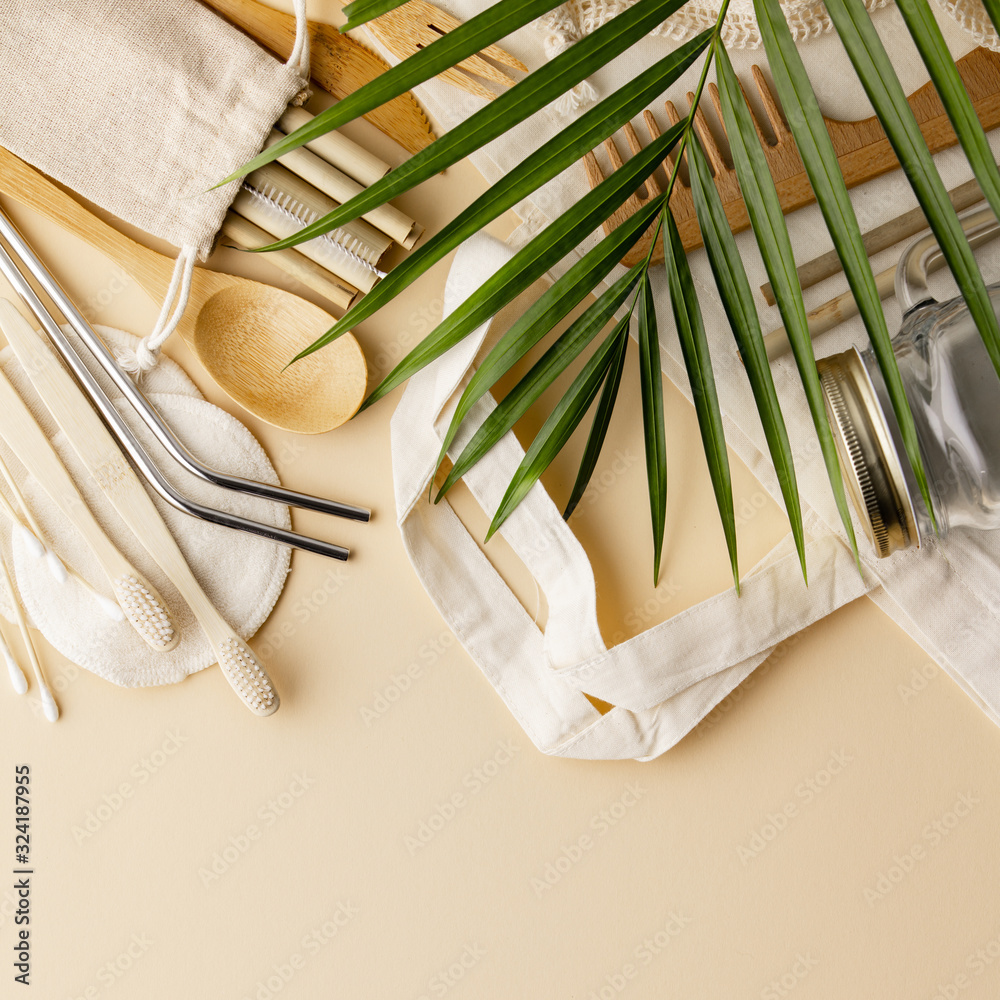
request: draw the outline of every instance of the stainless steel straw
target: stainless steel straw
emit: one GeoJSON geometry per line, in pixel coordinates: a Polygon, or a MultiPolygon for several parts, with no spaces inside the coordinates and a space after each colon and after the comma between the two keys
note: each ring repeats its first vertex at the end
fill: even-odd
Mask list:
{"type": "MultiPolygon", "coordinates": [[[[129,458],[161,497],[176,508],[206,521],[266,538],[279,543],[340,560],[348,559],[349,550],[341,546],[200,504],[183,495],[168,482],[143,448],[56,322],[41,302],[5,247],[0,243],[0,269],[29,307],[129,458]]],[[[19,255],[24,242],[1,212],[0,230],[8,239],[8,230],[12,230],[16,239],[10,241],[19,255]]],[[[63,293],[29,250],[30,257],[24,262],[44,285],[43,277],[35,272],[32,262],[41,269],[64,298],[63,293]]],[[[79,320],[86,326],[86,321],[76,313],[79,320]]]]}
{"type": "MultiPolygon", "coordinates": [[[[288,505],[364,522],[370,521],[371,513],[368,509],[226,474],[207,466],[192,455],[176,436],[138,387],[120,367],[105,344],[91,327],[53,276],[39,259],[4,212],[0,209],[0,234],[9,242],[14,252],[40,284],[122,394],[136,410],[146,425],[172,457],[193,475],[218,486],[288,505]]],[[[9,265],[17,274],[17,279],[5,272],[43,326],[45,321],[28,296],[21,292],[21,287],[31,288],[11,261],[9,265]]],[[[67,357],[66,350],[75,352],[59,331],[62,344],[50,333],[55,345],[72,368],[74,363],[67,357]]],[[[39,301],[38,308],[46,312],[39,301]]]]}

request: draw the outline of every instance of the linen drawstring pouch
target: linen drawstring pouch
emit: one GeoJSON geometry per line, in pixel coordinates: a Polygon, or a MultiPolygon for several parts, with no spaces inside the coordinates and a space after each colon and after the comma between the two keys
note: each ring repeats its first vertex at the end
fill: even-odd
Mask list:
{"type": "Polygon", "coordinates": [[[174,277],[153,330],[119,360],[135,373],[154,367],[160,347],[179,322],[185,306],[194,264],[207,258],[240,182],[209,190],[260,151],[272,127],[288,105],[303,96],[308,82],[308,40],[304,0],[296,0],[297,38],[290,60],[284,64],[196,0],[151,3],[135,0],[0,0],[0,144],[64,185],[128,223],[179,248],[174,277]]]}

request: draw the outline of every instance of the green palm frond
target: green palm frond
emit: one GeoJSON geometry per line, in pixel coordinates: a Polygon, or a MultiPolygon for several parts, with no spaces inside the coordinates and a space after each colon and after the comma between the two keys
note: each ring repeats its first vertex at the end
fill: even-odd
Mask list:
{"type": "MultiPolygon", "coordinates": [[[[461,243],[569,167],[668,90],[700,58],[704,58],[690,113],[542,230],[410,352],[371,393],[364,406],[373,404],[469,334],[573,251],[616,211],[672,150],[674,163],[666,188],[570,266],[490,350],[460,400],[441,452],[442,461],[479,400],[594,291],[651,224],[663,241],[669,296],[737,588],[736,525],[722,414],[694,283],[668,205],[682,157],[687,159],[697,219],[716,286],[747,372],[803,569],[806,573],[802,514],[788,435],[768,364],[750,285],[708,164],[694,136],[694,118],[711,66],[716,66],[723,120],[751,226],[786,329],[838,510],[857,557],[857,547],[836,451],[826,413],[785,221],[749,109],[720,39],[727,3],[714,26],[671,52],[563,128],[415,250],[299,357],[320,349],[382,308],[461,243]]],[[[636,320],[644,434],[656,578],[659,570],[665,531],[667,463],[657,318],[647,257],[580,312],[468,439],[438,494],[438,499],[500,440],[554,380],[576,362],[581,369],[532,442],[489,527],[491,536],[522,500],[593,407],[591,427],[564,516],[569,517],[583,496],[597,464],[621,385],[630,321],[636,320]]],[[[916,434],[856,217],[807,74],[777,0],[755,0],[755,9],[778,96],[868,333],[927,508],[933,514],[916,434]]],[[[369,212],[506,133],[636,44],[687,0],[639,0],[336,210],[260,252],[297,245],[369,212]]],[[[892,66],[861,0],[826,0],[831,19],[950,266],[999,373],[1000,331],[969,247],[892,66]]],[[[245,165],[238,177],[379,106],[560,5],[554,0],[501,0],[334,106],[245,165]]],[[[988,201],[1000,215],[1000,172],[926,0],[897,0],[904,20],[988,201]]],[[[355,0],[344,9],[351,29],[401,5],[402,0],[355,0]]],[[[993,23],[1000,25],[1000,0],[983,0],[993,23]]]]}

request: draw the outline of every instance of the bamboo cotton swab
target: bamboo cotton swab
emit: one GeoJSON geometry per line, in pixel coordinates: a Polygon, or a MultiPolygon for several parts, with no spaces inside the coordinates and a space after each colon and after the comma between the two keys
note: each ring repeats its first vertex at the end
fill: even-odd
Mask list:
{"type": "Polygon", "coordinates": [[[66,568],[53,550],[43,543],[43,535],[12,474],[0,454],[0,471],[23,515],[23,521],[11,507],[5,496],[0,493],[3,509],[14,522],[15,530],[20,529],[29,548],[37,558],[44,558],[51,574],[60,583],[65,583],[68,578],[66,568]]]}
{"type": "MultiPolygon", "coordinates": [[[[0,576],[12,605],[15,619],[22,637],[32,669],[38,684],[45,717],[51,722],[55,722],[59,717],[59,709],[45,680],[33,641],[5,561],[0,557],[0,576]]],[[[27,692],[27,681],[4,643],[4,654],[15,690],[20,694],[27,692]],[[14,669],[20,674],[21,687],[15,676],[14,669]]]]}
{"type": "Polygon", "coordinates": [[[123,621],[124,613],[118,604],[103,595],[73,569],[65,565],[47,542],[16,480],[0,454],[0,470],[21,512],[20,516],[12,507],[5,494],[0,490],[0,508],[12,522],[12,530],[20,535],[31,555],[39,559],[44,558],[51,573],[58,583],[66,583],[69,577],[73,578],[90,593],[106,617],[113,621],[123,621]]]}

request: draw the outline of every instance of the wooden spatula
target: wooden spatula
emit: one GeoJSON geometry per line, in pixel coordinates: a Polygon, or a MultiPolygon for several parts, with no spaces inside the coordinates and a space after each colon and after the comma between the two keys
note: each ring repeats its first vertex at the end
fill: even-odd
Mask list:
{"type": "MultiPolygon", "coordinates": [[[[311,59],[311,75],[321,87],[337,99],[344,98],[389,69],[389,65],[383,58],[332,26],[310,21],[311,59]]],[[[273,53],[287,59],[293,48],[295,35],[295,19],[289,15],[251,0],[202,0],[273,53]]],[[[411,153],[416,153],[434,141],[435,136],[427,118],[411,93],[406,93],[363,116],[411,153]]]]}
{"type": "MultiPolygon", "coordinates": [[[[430,44],[462,23],[425,0],[410,0],[401,6],[367,23],[365,28],[397,58],[404,59],[430,44]]],[[[496,96],[494,92],[483,86],[476,77],[489,81],[502,87],[509,87],[517,81],[492,64],[488,59],[522,72],[527,72],[527,66],[495,44],[491,45],[480,54],[471,56],[450,69],[439,74],[439,78],[476,96],[489,100],[496,96]]]]}
{"type": "MultiPolygon", "coordinates": [[[[753,77],[775,142],[762,141],[765,158],[776,185],[782,209],[786,214],[816,200],[792,137],[759,67],[753,66],[753,77]]],[[[847,186],[853,186],[900,167],[899,163],[876,117],[854,122],[825,119],[847,186]]],[[[978,116],[987,131],[1000,125],[1000,54],[978,47],[956,63],[978,116]]],[[[715,180],[733,233],[750,227],[734,169],[728,165],[703,113],[698,111],[695,124],[715,173],[715,180]]],[[[914,92],[908,99],[931,153],[956,145],[957,139],[931,82],[914,92]]],[[[679,176],[669,202],[686,251],[703,245],[690,189],[679,176]]],[[[605,232],[610,232],[662,189],[655,175],[604,224],[605,232]]],[[[647,256],[653,231],[648,232],[621,262],[630,267],[647,256]]],[[[583,159],[591,188],[601,182],[605,176],[593,152],[583,159]]],[[[604,144],[614,170],[622,163],[621,154],[612,138],[604,144]]],[[[623,130],[632,153],[640,149],[640,139],[630,124],[623,130]]],[[[643,113],[646,129],[654,139],[661,131],[650,110],[643,113]]],[[[676,108],[669,100],[665,106],[670,125],[681,120],[676,108]]],[[[651,258],[655,263],[663,260],[662,245],[658,241],[651,258]]],[[[709,90],[717,113],[719,109],[717,89],[711,84],[709,90]]],[[[763,139],[767,130],[757,122],[758,133],[763,139]]],[[[666,160],[668,174],[673,161],[671,157],[666,160]]]]}

